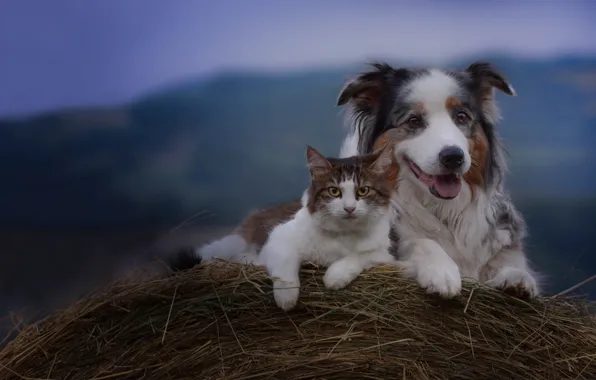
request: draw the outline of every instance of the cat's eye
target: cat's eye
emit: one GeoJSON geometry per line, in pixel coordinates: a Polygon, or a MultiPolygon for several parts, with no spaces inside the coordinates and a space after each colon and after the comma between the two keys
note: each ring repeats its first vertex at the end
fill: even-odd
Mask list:
{"type": "Polygon", "coordinates": [[[341,194],[341,192],[339,188],[335,187],[329,187],[328,190],[329,194],[333,197],[339,197],[341,194]]]}
{"type": "Polygon", "coordinates": [[[369,193],[370,189],[368,186],[362,186],[364,187],[359,187],[357,190],[357,194],[359,197],[363,197],[367,195],[369,193]]]}

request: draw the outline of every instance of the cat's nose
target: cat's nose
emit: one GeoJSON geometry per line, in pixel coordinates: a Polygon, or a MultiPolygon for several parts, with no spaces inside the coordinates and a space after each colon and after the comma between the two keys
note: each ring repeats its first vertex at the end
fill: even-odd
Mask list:
{"type": "Polygon", "coordinates": [[[351,206],[352,207],[344,206],[344,210],[349,214],[353,213],[355,209],[355,207],[351,206]]]}

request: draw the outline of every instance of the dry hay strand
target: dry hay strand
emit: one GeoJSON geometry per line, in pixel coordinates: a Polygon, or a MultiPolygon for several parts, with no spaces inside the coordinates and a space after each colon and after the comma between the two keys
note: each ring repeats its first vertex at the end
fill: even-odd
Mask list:
{"type": "Polygon", "coordinates": [[[322,283],[322,270],[312,267],[303,269],[300,301],[296,309],[286,313],[275,305],[270,282],[262,268],[218,262],[202,265],[170,277],[143,282],[117,283],[80,301],[68,309],[47,318],[36,326],[29,326],[0,353],[0,379],[7,379],[257,379],[480,379],[596,379],[596,327],[586,302],[569,298],[555,299],[544,298],[529,302],[515,299],[501,292],[466,282],[461,296],[449,301],[426,294],[413,281],[403,279],[396,268],[381,267],[363,274],[351,285],[340,291],[327,290],[322,283]]]}

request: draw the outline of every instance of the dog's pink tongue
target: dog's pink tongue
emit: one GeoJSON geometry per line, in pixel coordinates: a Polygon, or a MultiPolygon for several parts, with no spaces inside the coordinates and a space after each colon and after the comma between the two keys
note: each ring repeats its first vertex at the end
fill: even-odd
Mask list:
{"type": "Polygon", "coordinates": [[[447,198],[452,198],[456,197],[459,193],[462,187],[461,180],[457,176],[453,175],[437,175],[434,184],[434,188],[437,193],[442,197],[447,198]]]}

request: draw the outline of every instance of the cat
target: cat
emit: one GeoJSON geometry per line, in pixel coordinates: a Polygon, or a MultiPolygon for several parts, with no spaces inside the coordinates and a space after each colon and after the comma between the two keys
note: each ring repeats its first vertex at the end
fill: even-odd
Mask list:
{"type": "Polygon", "coordinates": [[[396,191],[399,171],[391,145],[387,146],[370,155],[345,158],[327,158],[311,147],[307,147],[306,154],[311,180],[301,199],[284,203],[250,213],[231,234],[194,250],[185,250],[169,260],[171,268],[175,270],[187,269],[202,261],[218,258],[247,264],[264,265],[272,277],[279,277],[274,283],[274,297],[278,306],[287,311],[295,306],[299,295],[299,270],[302,263],[308,261],[328,268],[323,278],[326,288],[340,289],[348,285],[364,270],[382,264],[396,264],[397,231],[391,226],[393,208],[389,206],[396,191]]]}
{"type": "Polygon", "coordinates": [[[342,289],[358,277],[362,271],[383,264],[396,264],[396,257],[391,253],[392,241],[396,240],[391,222],[393,218],[390,203],[396,191],[398,171],[392,148],[387,147],[375,154],[338,159],[325,157],[308,145],[307,150],[308,165],[311,175],[311,184],[302,197],[300,209],[289,219],[273,228],[259,254],[258,262],[266,267],[270,276],[274,278],[274,297],[278,306],[285,310],[294,308],[299,297],[299,271],[302,263],[308,261],[328,268],[322,279],[328,289],[342,289]]]}

